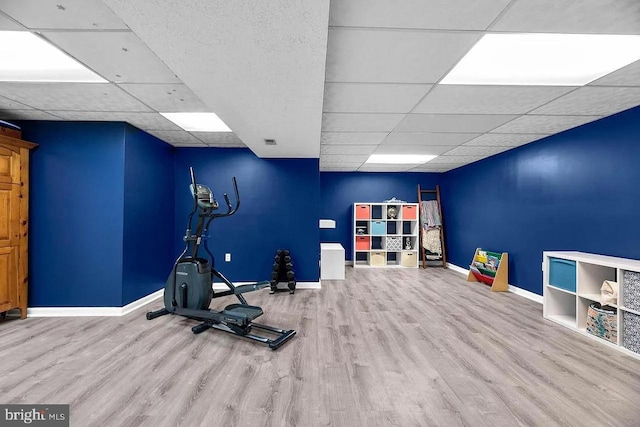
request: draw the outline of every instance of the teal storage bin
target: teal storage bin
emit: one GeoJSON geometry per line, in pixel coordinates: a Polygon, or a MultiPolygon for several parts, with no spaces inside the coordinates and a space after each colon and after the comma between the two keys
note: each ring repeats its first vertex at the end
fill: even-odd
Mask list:
{"type": "Polygon", "coordinates": [[[549,284],[552,286],[576,293],[576,261],[554,258],[550,258],[549,261],[550,268],[549,275],[549,284]]]}
{"type": "Polygon", "coordinates": [[[372,221],[371,226],[371,235],[385,235],[387,230],[386,227],[386,221],[372,221]]]}

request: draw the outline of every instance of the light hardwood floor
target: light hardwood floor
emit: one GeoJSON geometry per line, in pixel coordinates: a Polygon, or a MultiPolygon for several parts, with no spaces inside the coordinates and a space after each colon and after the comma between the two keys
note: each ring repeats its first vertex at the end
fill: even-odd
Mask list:
{"type": "MultiPolygon", "coordinates": [[[[121,318],[33,318],[0,322],[0,403],[70,403],[72,426],[400,426],[640,426],[640,362],[542,318],[542,306],[511,293],[491,293],[487,286],[466,282],[461,274],[438,268],[423,270],[347,270],[347,281],[323,281],[323,289],[269,295],[267,289],[246,295],[250,303],[264,307],[263,323],[298,330],[297,336],[275,353],[262,345],[213,330],[195,336],[189,331],[193,321],[168,315],[148,322],[143,313],[160,307],[160,301],[121,318]]],[[[234,301],[227,297],[211,304],[219,308],[234,301]]]]}

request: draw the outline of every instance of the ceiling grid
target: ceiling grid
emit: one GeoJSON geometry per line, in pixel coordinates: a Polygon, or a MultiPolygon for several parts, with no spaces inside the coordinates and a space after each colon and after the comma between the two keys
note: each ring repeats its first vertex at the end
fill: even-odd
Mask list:
{"type": "Polygon", "coordinates": [[[0,31],[27,31],[37,34],[106,79],[107,83],[36,83],[0,82],[0,120],[125,121],[175,146],[249,147],[259,157],[319,157],[322,171],[399,171],[444,172],[640,105],[640,60],[582,86],[453,85],[440,82],[486,34],[541,33],[640,35],[640,3],[636,0],[599,1],[551,0],[409,0],[400,4],[392,0],[325,0],[298,3],[251,0],[205,2],[196,0],[158,2],[154,0],[24,0],[0,2],[0,31]],[[216,112],[233,132],[186,132],[158,113],[162,112],[216,112]],[[439,156],[422,165],[374,165],[365,163],[370,154],[430,154],[439,156]],[[265,146],[265,138],[276,139],[276,146],[265,146]]]}

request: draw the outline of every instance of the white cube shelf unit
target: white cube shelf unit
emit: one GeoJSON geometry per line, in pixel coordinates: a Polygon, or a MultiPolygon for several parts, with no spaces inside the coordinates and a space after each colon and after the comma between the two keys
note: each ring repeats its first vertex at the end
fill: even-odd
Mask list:
{"type": "MultiPolygon", "coordinates": [[[[581,252],[559,251],[544,251],[543,256],[543,314],[544,318],[583,334],[601,343],[640,360],[640,350],[637,337],[640,332],[640,312],[636,306],[634,309],[624,306],[625,293],[635,292],[634,300],[640,291],[640,287],[630,287],[625,281],[625,272],[629,272],[633,275],[640,275],[640,261],[581,252]],[[590,303],[601,301],[601,286],[605,280],[618,282],[619,290],[616,304],[607,303],[617,309],[617,341],[613,343],[587,332],[587,315],[590,303]]],[[[626,295],[626,301],[630,300],[630,295],[626,295]]]]}
{"type": "Polygon", "coordinates": [[[353,244],[353,262],[354,268],[418,268],[419,230],[419,207],[417,203],[397,203],[354,203],[353,244]]]}

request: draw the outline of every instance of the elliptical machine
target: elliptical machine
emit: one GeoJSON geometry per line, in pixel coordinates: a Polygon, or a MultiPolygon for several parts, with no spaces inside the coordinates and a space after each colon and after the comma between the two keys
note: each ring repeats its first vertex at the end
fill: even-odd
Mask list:
{"type": "Polygon", "coordinates": [[[176,261],[166,283],[164,293],[164,308],[145,314],[148,320],[168,314],[178,315],[203,322],[191,328],[193,333],[198,334],[212,328],[263,343],[275,350],[295,335],[296,330],[285,330],[252,322],[264,312],[261,307],[249,305],[242,294],[271,286],[267,281],[237,287],[212,266],[214,258],[207,246],[207,234],[210,224],[214,219],[233,215],[239,208],[240,202],[236,179],[232,178],[235,195],[235,208],[231,203],[228,195],[224,192],[224,197],[227,207],[227,213],[213,213],[220,207],[211,190],[207,185],[197,184],[192,166],[190,170],[191,181],[190,190],[194,200],[193,208],[189,216],[185,237],[186,247],[176,261]],[[222,311],[208,309],[212,299],[235,294],[240,302],[226,306],[222,311]],[[214,276],[221,280],[230,289],[215,293],[212,287],[214,276]],[[249,333],[254,328],[276,335],[275,340],[249,333]],[[197,256],[201,243],[211,260],[197,256]],[[196,230],[192,233],[193,216],[197,214],[196,230]]]}

